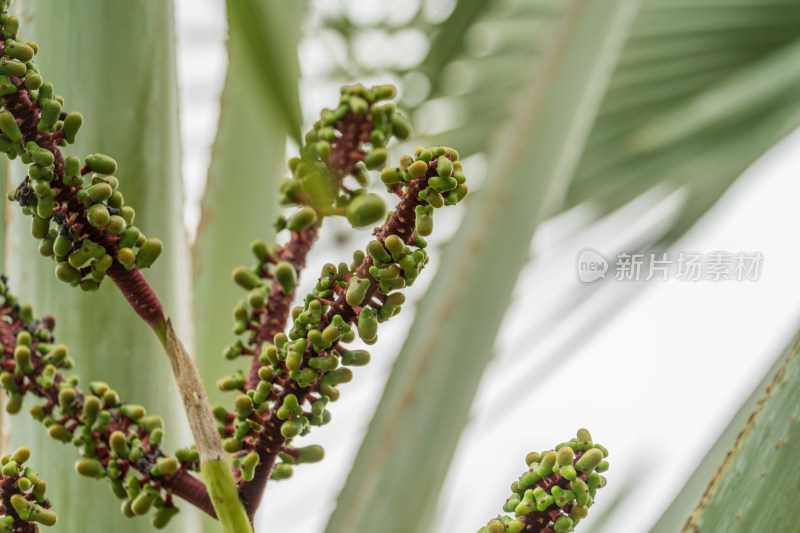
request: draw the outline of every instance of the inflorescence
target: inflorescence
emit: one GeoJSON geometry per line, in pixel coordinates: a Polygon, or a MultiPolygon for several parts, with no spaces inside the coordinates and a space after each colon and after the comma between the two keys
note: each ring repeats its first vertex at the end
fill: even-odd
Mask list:
{"type": "Polygon", "coordinates": [[[20,533],[35,533],[39,531],[37,524],[48,526],[54,525],[57,520],[57,514],[51,510],[51,505],[45,494],[47,485],[30,466],[23,466],[30,456],[30,450],[26,447],[21,447],[12,453],[3,455],[0,459],[0,531],[20,533]]]}
{"type": "Polygon", "coordinates": [[[511,487],[512,493],[503,506],[503,510],[515,516],[497,516],[477,533],[564,533],[573,531],[579,521],[587,516],[589,507],[593,504],[597,490],[605,486],[607,480],[600,473],[608,470],[607,451],[602,445],[593,442],[587,429],[579,429],[576,437],[542,453],[532,452],[525,458],[529,468],[511,487]]]}
{"type": "Polygon", "coordinates": [[[4,279],[0,278],[0,347],[2,351],[0,383],[10,397],[5,409],[12,414],[20,411],[25,394],[43,400],[30,408],[31,415],[46,427],[51,438],[78,447],[82,456],[74,466],[78,473],[92,478],[108,480],[114,494],[123,500],[122,511],[126,516],[144,515],[152,508],[157,509],[152,521],[156,527],[163,527],[178,510],[173,501],[173,494],[188,500],[204,509],[211,509],[202,482],[186,473],[198,467],[199,459],[196,449],[190,448],[177,450],[174,458],[159,450],[165,431],[161,417],[147,414],[143,406],[121,402],[116,392],[104,382],[91,382],[87,394],[80,390],[77,376],[66,377],[61,371],[71,368],[73,363],[66,346],[55,342],[53,335],[55,320],[48,315],[40,320],[34,319],[30,306],[19,304],[6,288],[4,279]]]}
{"type": "MultiPolygon", "coordinates": [[[[107,275],[112,278],[130,301],[135,288],[145,282],[137,270],[151,266],[161,253],[163,246],[159,239],[146,237],[134,224],[135,210],[125,203],[116,176],[117,164],[110,156],[97,153],[88,154],[82,161],[75,155],[65,156],[60,148],[74,142],[83,120],[79,111],[63,112],[64,99],[55,93],[52,83],[44,81],[36,64],[32,60],[39,47],[34,41],[24,42],[17,38],[19,20],[3,11],[0,20],[2,54],[0,58],[0,94],[3,100],[0,115],[0,150],[10,159],[20,158],[28,167],[27,176],[7,198],[20,204],[23,214],[31,217],[31,233],[40,240],[39,253],[56,261],[55,274],[60,280],[88,291],[96,291],[107,275]]],[[[139,296],[132,303],[136,311],[152,325],[163,320],[159,302],[139,296]]],[[[0,8],[5,9],[9,2],[0,0],[0,8]]]]}
{"type": "Polygon", "coordinates": [[[431,234],[433,209],[457,203],[468,193],[457,151],[447,147],[416,148],[414,156],[404,156],[396,167],[384,167],[388,156],[385,145],[393,135],[405,139],[411,132],[407,122],[392,104],[379,102],[396,94],[393,86],[366,87],[358,85],[343,88],[339,108],[324,110],[307,137],[301,156],[288,162],[292,175],[281,184],[281,202],[298,208],[287,218],[279,217],[276,228],[290,231],[290,240],[285,246],[268,246],[258,240],[252,245],[257,262],[252,268],[240,267],[234,270],[233,279],[249,293],[234,310],[234,333],[243,337],[225,350],[225,356],[232,359],[244,355],[254,357],[249,375],[238,373],[218,381],[220,389],[239,392],[233,413],[220,406],[215,411],[226,450],[234,454],[246,504],[257,500],[267,478],[282,479],[291,476],[293,465],[320,460],[324,455],[321,446],[291,447],[292,439],[307,434],[311,426],[327,424],[331,417],[326,405],[339,398],[338,386],[353,379],[350,367],[367,364],[370,356],[366,350],[345,348],[358,337],[366,344],[376,343],[378,325],[398,313],[405,298],[399,290],[412,284],[428,261],[425,237],[431,234]],[[313,291],[305,296],[301,305],[290,310],[299,273],[304,266],[307,253],[325,216],[344,216],[355,227],[368,226],[384,219],[365,251],[355,251],[351,264],[325,265],[313,291]],[[388,190],[401,198],[394,211],[386,214],[383,198],[366,190],[370,179],[368,171],[382,168],[380,177],[388,190]],[[290,313],[293,322],[287,333],[286,326],[290,313]]]}

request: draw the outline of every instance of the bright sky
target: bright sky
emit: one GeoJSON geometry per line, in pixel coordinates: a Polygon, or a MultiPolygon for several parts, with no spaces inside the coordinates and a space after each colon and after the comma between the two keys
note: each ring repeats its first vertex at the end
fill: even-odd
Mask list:
{"type": "MultiPolygon", "coordinates": [[[[760,252],[764,257],[758,281],[692,282],[675,280],[626,283],[610,280],[595,286],[582,286],[575,277],[575,259],[581,250],[592,247],[611,259],[620,251],[636,252],[631,242],[672,213],[680,195],[659,204],[645,198],[622,215],[575,234],[585,213],[571,213],[543,227],[531,247],[536,259],[523,271],[513,303],[497,344],[497,356],[485,376],[472,416],[446,482],[437,531],[475,531],[500,510],[510,484],[523,471],[525,454],[570,439],[578,427],[587,427],[610,451],[609,486],[600,493],[597,510],[626,482],[647,479],[647,502],[635,497],[623,504],[624,517],[610,521],[602,531],[646,532],[718,434],[800,325],[800,247],[795,245],[800,215],[795,203],[800,191],[800,134],[794,134],[762,158],[672,252],[760,252]],[[553,324],[542,311],[571,305],[570,297],[587,301],[565,320],[553,324]],[[527,369],[531,379],[511,380],[507,370],[511,360],[527,369]],[[670,448],[657,465],[647,461],[655,446],[670,448]],[[517,392],[513,400],[493,384],[510,382],[517,392]],[[641,211],[644,220],[631,230],[628,214],[641,211]],[[514,438],[496,439],[497,430],[515,427],[514,438]]],[[[370,366],[358,370],[333,411],[333,423],[314,431],[306,440],[326,446],[327,458],[321,464],[299,468],[292,479],[270,485],[257,525],[265,531],[322,531],[391,366],[394,352],[376,349],[370,366]],[[314,485],[314,513],[297,495],[314,485]]],[[[218,115],[218,97],[224,75],[224,9],[220,0],[178,0],[179,56],[188,227],[192,236],[218,115]]],[[[383,346],[398,346],[414,314],[408,309],[389,325],[382,336],[383,346]]],[[[330,253],[350,254],[324,245],[311,260],[323,263],[330,253]]],[[[316,107],[319,93],[306,87],[307,107],[316,107]]],[[[308,45],[302,60],[314,63],[313,45],[308,45]]],[[[446,223],[451,232],[457,227],[457,216],[446,223]]],[[[479,175],[482,163],[477,159],[472,170],[479,175]]],[[[425,288],[415,284],[412,300],[425,288]]],[[[588,532],[592,516],[581,529],[588,532]]]]}

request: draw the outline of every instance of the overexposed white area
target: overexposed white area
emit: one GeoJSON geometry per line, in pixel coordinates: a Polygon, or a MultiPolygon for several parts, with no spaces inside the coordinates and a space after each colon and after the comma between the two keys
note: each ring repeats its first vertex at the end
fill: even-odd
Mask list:
{"type": "MultiPolygon", "coordinates": [[[[611,451],[608,484],[581,530],[645,532],[669,502],[739,406],[800,326],[800,246],[796,246],[800,217],[795,200],[800,193],[800,134],[792,135],[758,161],[691,232],[667,252],[702,251],[761,252],[764,258],[758,281],[686,282],[676,280],[625,283],[611,280],[592,286],[581,285],[575,277],[575,257],[587,246],[613,258],[620,251],[635,252],[683,200],[680,191],[663,201],[658,194],[647,195],[618,213],[584,229],[579,229],[591,213],[585,210],[568,213],[542,226],[531,246],[532,261],[522,273],[497,344],[497,354],[485,376],[444,488],[436,531],[475,531],[500,510],[511,482],[524,470],[524,455],[570,438],[578,427],[586,427],[611,451]],[[620,510],[601,530],[591,528],[592,519],[627,486],[634,489],[620,510]]],[[[381,342],[371,349],[374,362],[356,370],[353,382],[342,387],[342,399],[332,406],[332,424],[315,430],[303,441],[325,445],[327,457],[321,464],[298,467],[292,479],[270,484],[256,525],[259,531],[323,531],[412,317],[414,305],[406,305],[402,314],[381,329],[381,342]]],[[[188,232],[193,235],[217,122],[219,98],[225,71],[224,10],[222,0],[177,0],[179,62],[188,232]]],[[[322,30],[306,38],[301,45],[303,114],[308,120],[337,97],[337,84],[355,80],[323,80],[321,54],[345,54],[334,33],[322,30]]],[[[311,258],[301,291],[307,290],[321,263],[348,261],[353,249],[363,246],[369,232],[352,233],[340,223],[328,224],[311,258]],[[343,246],[333,241],[334,236],[345,236],[343,246]]],[[[385,7],[395,3],[363,2],[356,21],[366,26],[402,11],[385,7]]],[[[408,294],[412,304],[420,297],[439,259],[435,253],[430,269],[408,294]]],[[[436,222],[445,235],[457,230],[460,211],[436,222]]],[[[485,172],[485,161],[478,157],[464,167],[479,182],[485,172]]],[[[450,2],[428,2],[426,9],[446,14],[450,2]]],[[[364,42],[380,43],[379,35],[365,33],[364,42]]],[[[432,239],[434,248],[446,238],[441,233],[432,239]]],[[[396,81],[378,76],[364,83],[396,81]]]]}

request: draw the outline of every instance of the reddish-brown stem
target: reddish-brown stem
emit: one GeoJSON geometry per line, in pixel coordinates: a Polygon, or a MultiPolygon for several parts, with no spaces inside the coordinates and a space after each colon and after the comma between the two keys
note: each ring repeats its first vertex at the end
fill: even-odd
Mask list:
{"type": "Polygon", "coordinates": [[[213,518],[216,518],[216,514],[204,483],[199,479],[184,471],[179,471],[161,484],[173,494],[193,505],[213,518]]]}
{"type": "Polygon", "coordinates": [[[106,272],[108,276],[117,286],[136,313],[152,328],[158,333],[164,328],[166,321],[160,301],[140,270],[136,269],[127,270],[119,263],[115,261],[106,272]]]}
{"type": "MultiPolygon", "coordinates": [[[[266,311],[262,316],[262,322],[255,338],[256,346],[260,347],[265,342],[271,342],[275,335],[285,330],[295,292],[285,293],[279,283],[272,283],[266,306],[266,311]]],[[[290,241],[277,252],[281,260],[290,262],[299,276],[305,266],[307,255],[318,234],[320,225],[316,224],[299,232],[293,232],[290,241]]],[[[260,381],[258,374],[261,365],[256,354],[252,362],[246,388],[250,390],[255,389],[260,381]]]]}

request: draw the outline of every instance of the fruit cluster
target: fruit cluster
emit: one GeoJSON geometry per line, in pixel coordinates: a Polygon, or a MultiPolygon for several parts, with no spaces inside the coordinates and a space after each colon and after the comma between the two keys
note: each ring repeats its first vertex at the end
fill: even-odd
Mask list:
{"type": "Polygon", "coordinates": [[[0,500],[0,532],[33,533],[38,532],[37,524],[48,526],[54,525],[57,520],[57,514],[51,510],[51,503],[45,498],[46,482],[38,477],[37,473],[30,467],[23,464],[30,458],[30,450],[26,447],[21,447],[12,453],[3,455],[0,459],[0,492],[2,496],[0,500]]]}
{"type": "Polygon", "coordinates": [[[237,463],[248,466],[240,476],[245,482],[254,478],[249,465],[268,464],[271,456],[281,460],[270,473],[273,480],[288,477],[294,464],[322,459],[322,452],[312,454],[307,447],[296,453],[288,446],[292,438],[307,434],[311,426],[326,424],[331,418],[326,406],[340,397],[338,386],[353,379],[350,366],[366,365],[370,357],[366,350],[344,348],[358,337],[367,344],[376,343],[378,325],[398,313],[406,297],[398,290],[413,284],[428,259],[422,234],[430,234],[433,208],[459,202],[467,193],[457,151],[443,147],[425,149],[419,147],[413,156],[402,157],[399,166],[384,168],[382,176],[397,176],[396,180],[383,180],[402,199],[381,228],[375,229],[376,239],[368,243],[366,250],[354,252],[352,264],[325,264],[315,287],[291,313],[293,322],[287,333],[280,329],[271,339],[258,342],[262,325],[259,315],[276,289],[283,294],[291,292],[296,284],[296,271],[273,250],[258,242],[253,248],[260,264],[254,269],[236,269],[234,279],[248,291],[248,299],[234,310],[235,333],[251,332],[249,341],[240,341],[227,350],[226,356],[253,355],[260,363],[256,383],[249,383],[242,372],[222,379],[217,383],[222,390],[239,391],[234,414],[218,406],[216,412],[226,450],[237,454],[237,463]],[[264,282],[265,274],[270,276],[270,295],[264,282]]]}
{"type": "Polygon", "coordinates": [[[587,516],[589,507],[593,504],[598,489],[605,486],[607,480],[599,474],[608,469],[607,450],[602,446],[593,442],[590,433],[585,429],[579,429],[576,437],[543,453],[532,452],[525,458],[529,468],[512,486],[512,494],[503,506],[503,510],[515,516],[497,516],[477,533],[516,533],[520,532],[563,533],[573,531],[579,521],[587,516]]]}
{"type": "MultiPolygon", "coordinates": [[[[52,83],[43,81],[37,66],[32,60],[39,47],[34,41],[24,42],[17,38],[18,19],[4,11],[0,16],[1,47],[0,62],[0,94],[3,100],[0,115],[0,150],[11,159],[20,158],[28,167],[27,175],[13,192],[9,193],[9,200],[18,202],[23,213],[32,217],[31,230],[34,237],[41,240],[39,253],[55,260],[57,279],[89,291],[97,290],[105,277],[115,265],[118,270],[140,269],[151,266],[163,250],[161,240],[147,237],[134,225],[135,210],[125,203],[122,193],[118,189],[119,181],[114,175],[118,167],[113,158],[93,152],[81,160],[75,155],[65,156],[60,148],[74,142],[83,119],[79,112],[61,112],[65,100],[55,93],[52,83]]],[[[0,9],[5,10],[9,2],[2,0],[0,9]]]]}
{"type": "Polygon", "coordinates": [[[72,444],[80,450],[82,457],[75,465],[77,473],[94,478],[108,480],[114,493],[123,500],[122,512],[127,516],[144,515],[154,506],[157,510],[152,521],[155,526],[163,527],[178,510],[172,500],[172,493],[190,500],[189,492],[202,487],[202,483],[187,474],[187,470],[196,470],[199,460],[197,451],[191,448],[178,450],[175,457],[167,456],[159,449],[164,433],[162,417],[147,414],[143,406],[122,403],[116,392],[103,382],[91,382],[87,394],[80,390],[77,376],[66,377],[60,372],[73,366],[67,347],[54,341],[53,334],[55,322],[51,316],[36,321],[29,306],[20,305],[7,289],[4,280],[0,277],[0,347],[2,351],[0,383],[10,397],[5,410],[13,414],[21,409],[23,398],[25,394],[44,400],[30,407],[30,414],[45,426],[52,439],[72,444]]]}

